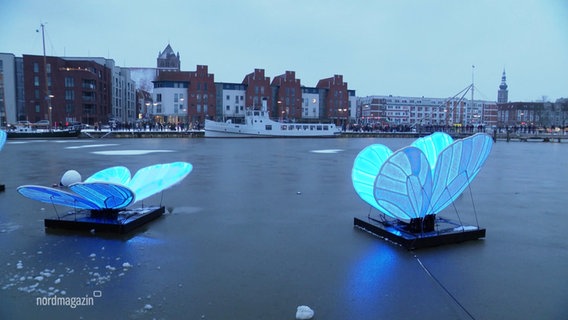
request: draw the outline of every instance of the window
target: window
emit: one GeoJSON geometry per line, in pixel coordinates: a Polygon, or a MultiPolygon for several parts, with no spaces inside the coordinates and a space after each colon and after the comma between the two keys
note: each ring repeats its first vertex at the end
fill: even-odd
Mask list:
{"type": "Polygon", "coordinates": [[[47,73],[51,73],[51,64],[46,64],[46,67],[47,73]]]}
{"type": "Polygon", "coordinates": [[[40,106],[41,105],[37,104],[35,106],[35,112],[38,113],[40,112],[40,106]]]}
{"type": "Polygon", "coordinates": [[[179,98],[178,94],[176,92],[174,95],[174,102],[177,103],[179,98]]]}
{"type": "Polygon", "coordinates": [[[156,96],[156,101],[158,102],[162,102],[162,94],[158,93],[156,96]]]}
{"type": "Polygon", "coordinates": [[[74,78],[72,77],[65,77],[65,87],[74,87],[74,78]]]}
{"type": "Polygon", "coordinates": [[[33,71],[34,73],[38,73],[39,71],[39,64],[36,62],[34,62],[33,65],[33,71]]]}
{"type": "Polygon", "coordinates": [[[39,85],[39,76],[34,76],[34,86],[38,87],[39,85]]]}
{"type": "Polygon", "coordinates": [[[226,100],[230,100],[230,96],[228,95],[226,95],[226,100]]]}
{"type": "Polygon", "coordinates": [[[72,90],[66,90],[65,93],[65,100],[74,100],[74,91],[72,90]]]}

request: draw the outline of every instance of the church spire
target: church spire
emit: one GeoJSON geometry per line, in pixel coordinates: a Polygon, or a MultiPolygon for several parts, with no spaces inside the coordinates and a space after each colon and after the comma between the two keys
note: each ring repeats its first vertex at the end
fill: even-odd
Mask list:
{"type": "Polygon", "coordinates": [[[501,81],[501,83],[499,86],[497,101],[498,104],[503,103],[507,103],[508,101],[508,87],[506,83],[506,73],[504,68],[503,70],[501,81]]]}
{"type": "Polygon", "coordinates": [[[502,73],[501,83],[499,87],[502,90],[507,90],[507,86],[508,87],[506,83],[506,73],[504,68],[503,70],[503,75],[502,73]]]}

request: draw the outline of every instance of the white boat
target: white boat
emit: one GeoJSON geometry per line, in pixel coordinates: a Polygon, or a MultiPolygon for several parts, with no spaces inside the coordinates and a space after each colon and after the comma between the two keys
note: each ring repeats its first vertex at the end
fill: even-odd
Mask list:
{"type": "Polygon", "coordinates": [[[209,120],[205,120],[205,137],[332,137],[341,133],[340,129],[335,124],[329,123],[303,123],[293,122],[287,123],[275,121],[269,118],[269,112],[264,108],[260,110],[249,109],[245,111],[244,123],[235,123],[231,120],[220,122],[209,120]]]}

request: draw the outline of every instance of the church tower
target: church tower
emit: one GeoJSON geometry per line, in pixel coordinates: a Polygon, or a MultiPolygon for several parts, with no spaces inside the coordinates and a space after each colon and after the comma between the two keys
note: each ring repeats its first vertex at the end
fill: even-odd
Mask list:
{"type": "Polygon", "coordinates": [[[180,71],[180,60],[179,51],[176,56],[169,43],[164,51],[159,53],[157,60],[157,69],[160,71],[180,71]]]}
{"type": "Polygon", "coordinates": [[[505,70],[504,68],[501,80],[501,83],[499,87],[497,101],[498,104],[505,103],[509,102],[508,101],[508,91],[507,89],[508,87],[506,83],[506,75],[505,70]]]}

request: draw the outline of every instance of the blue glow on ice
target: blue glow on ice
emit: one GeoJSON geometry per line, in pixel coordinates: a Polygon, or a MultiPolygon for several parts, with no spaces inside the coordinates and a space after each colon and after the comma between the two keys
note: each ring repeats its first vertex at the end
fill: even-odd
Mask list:
{"type": "Polygon", "coordinates": [[[388,216],[405,221],[415,218],[422,218],[429,214],[437,214],[454,201],[466,188],[476,176],[488,157],[493,144],[492,138],[488,134],[479,133],[466,138],[454,141],[448,134],[438,132],[431,135],[414,141],[411,146],[403,148],[393,153],[388,147],[379,144],[370,146],[361,151],[355,159],[352,171],[352,181],[357,194],[366,202],[388,216]]]}
{"type": "Polygon", "coordinates": [[[106,209],[122,209],[138,201],[143,200],[168,188],[182,181],[192,170],[192,164],[184,162],[175,162],[171,163],[153,165],[140,169],[131,180],[129,169],[120,166],[108,168],[95,173],[83,182],[71,184],[69,188],[73,193],[60,189],[31,185],[20,186],[16,189],[21,195],[37,201],[82,209],[91,209],[95,210],[106,209]]]}

